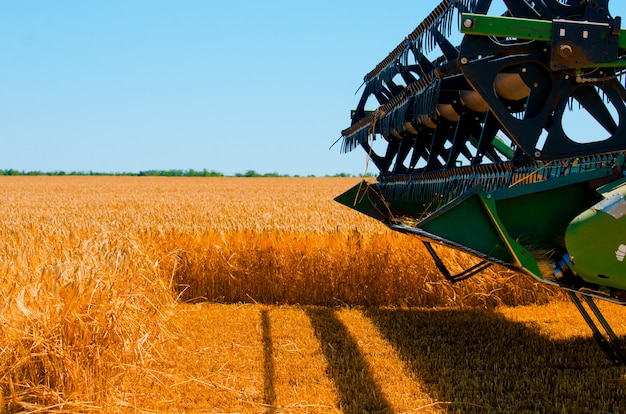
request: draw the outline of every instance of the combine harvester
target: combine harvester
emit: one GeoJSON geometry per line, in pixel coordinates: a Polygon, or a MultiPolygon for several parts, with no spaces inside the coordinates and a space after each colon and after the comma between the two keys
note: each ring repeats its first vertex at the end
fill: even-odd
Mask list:
{"type": "Polygon", "coordinates": [[[565,289],[589,325],[602,349],[616,365],[626,363],[619,340],[594,302],[594,297],[626,305],[626,89],[621,81],[626,67],[626,33],[621,32],[621,18],[610,15],[608,0],[502,0],[500,15],[489,15],[492,0],[445,0],[399,45],[365,77],[363,94],[352,116],[351,126],[342,132],[342,149],[345,153],[361,146],[380,173],[375,183],[362,182],[335,200],[384,223],[394,230],[420,237],[445,279],[455,283],[468,278],[496,263],[565,289]],[[454,276],[446,267],[431,244],[448,246],[478,256],[476,265],[454,276]],[[572,127],[571,111],[587,116],[589,122],[572,127]],[[460,26],[460,44],[455,45],[448,38],[460,26]],[[590,132],[580,137],[582,127],[590,132]]]}

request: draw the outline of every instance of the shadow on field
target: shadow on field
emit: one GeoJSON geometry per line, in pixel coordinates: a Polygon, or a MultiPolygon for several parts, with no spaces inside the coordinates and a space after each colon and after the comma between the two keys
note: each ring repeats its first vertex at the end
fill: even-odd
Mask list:
{"type": "Polygon", "coordinates": [[[260,312],[261,324],[264,358],[264,403],[268,408],[267,413],[275,413],[276,409],[274,406],[276,399],[275,387],[274,385],[275,371],[273,353],[273,345],[270,320],[267,309],[260,312]]]}
{"type": "Polygon", "coordinates": [[[369,309],[364,312],[377,326],[385,338],[397,351],[408,369],[412,371],[432,398],[439,402],[439,407],[450,412],[540,412],[544,413],[581,412],[626,412],[626,394],[623,387],[626,369],[613,367],[591,338],[579,338],[563,341],[555,341],[543,336],[531,326],[508,320],[500,314],[485,310],[399,310],[369,309]]]}
{"type": "Polygon", "coordinates": [[[391,412],[390,404],[385,398],[378,383],[374,380],[366,362],[357,345],[344,325],[337,317],[333,308],[308,308],[306,311],[316,335],[320,342],[322,350],[329,365],[328,375],[338,389],[341,407],[344,413],[384,413],[391,412]]]}

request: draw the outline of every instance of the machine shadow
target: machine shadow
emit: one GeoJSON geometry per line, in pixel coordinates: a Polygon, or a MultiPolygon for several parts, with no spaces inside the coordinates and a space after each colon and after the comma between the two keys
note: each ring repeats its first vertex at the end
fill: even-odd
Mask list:
{"type": "Polygon", "coordinates": [[[374,379],[369,369],[365,359],[351,335],[342,322],[337,317],[333,308],[316,308],[312,307],[305,309],[329,366],[327,375],[334,383],[338,390],[341,410],[345,413],[388,413],[392,412],[389,402],[385,399],[380,386],[374,379]]]}
{"type": "Polygon", "coordinates": [[[267,413],[275,413],[276,411],[275,405],[276,397],[274,382],[275,374],[273,351],[273,345],[270,320],[269,315],[267,310],[262,310],[260,313],[262,336],[264,367],[264,403],[268,408],[267,413]]]}
{"type": "Polygon", "coordinates": [[[544,413],[581,412],[626,412],[625,377],[626,369],[614,367],[600,350],[592,338],[577,338],[559,341],[541,335],[537,328],[509,320],[495,312],[481,309],[471,310],[409,310],[369,309],[365,313],[377,326],[385,338],[396,350],[407,367],[433,399],[439,401],[443,410],[466,413],[505,412],[540,412],[544,413]]]}

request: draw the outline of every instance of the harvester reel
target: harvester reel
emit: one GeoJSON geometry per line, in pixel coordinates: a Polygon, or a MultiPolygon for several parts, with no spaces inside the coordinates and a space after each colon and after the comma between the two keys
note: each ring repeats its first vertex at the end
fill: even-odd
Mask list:
{"type": "Polygon", "coordinates": [[[526,45],[524,53],[514,45],[509,48],[506,43],[495,44],[492,40],[476,36],[467,36],[461,47],[463,74],[474,89],[487,103],[491,111],[498,119],[505,132],[527,156],[535,160],[551,160],[618,151],[626,148],[626,136],[623,125],[618,122],[626,116],[626,90],[618,79],[614,68],[589,71],[596,73],[585,74],[567,70],[554,71],[546,66],[550,53],[545,45],[537,44],[526,45]],[[563,127],[563,116],[573,101],[585,108],[609,135],[608,139],[585,143],[577,142],[566,134],[563,127]],[[545,130],[547,134],[544,143],[538,144],[545,130]],[[617,120],[607,105],[612,105],[617,114],[617,120]]]}

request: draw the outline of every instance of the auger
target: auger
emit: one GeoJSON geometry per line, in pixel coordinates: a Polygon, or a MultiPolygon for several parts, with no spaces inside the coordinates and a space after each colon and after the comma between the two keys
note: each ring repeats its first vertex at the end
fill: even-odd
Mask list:
{"type": "Polygon", "coordinates": [[[351,126],[342,132],[342,150],[346,152],[361,147],[379,171],[376,182],[363,182],[336,198],[338,202],[383,222],[392,229],[420,237],[441,272],[451,283],[464,280],[496,263],[565,289],[584,317],[601,347],[614,364],[626,364],[626,357],[619,340],[594,302],[594,297],[626,305],[626,89],[621,81],[626,67],[626,34],[621,32],[621,18],[610,15],[609,0],[503,0],[504,13],[489,16],[492,0],[445,0],[379,64],[365,76],[362,95],[351,115],[351,126]],[[451,274],[432,245],[444,245],[477,256],[477,264],[458,274],[451,274]],[[572,111],[588,116],[583,135],[570,125],[572,111]],[[458,25],[461,39],[457,47],[448,39],[458,25]]]}

